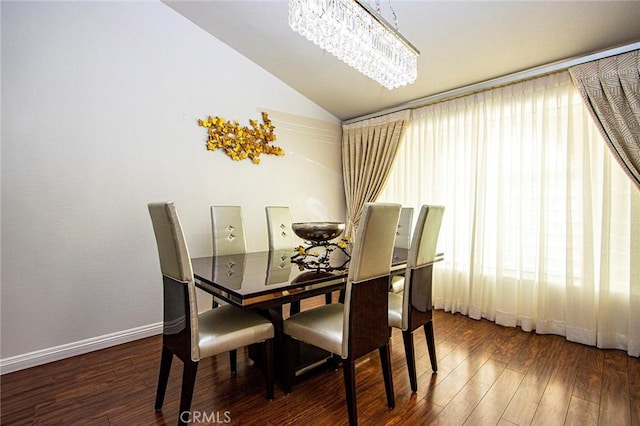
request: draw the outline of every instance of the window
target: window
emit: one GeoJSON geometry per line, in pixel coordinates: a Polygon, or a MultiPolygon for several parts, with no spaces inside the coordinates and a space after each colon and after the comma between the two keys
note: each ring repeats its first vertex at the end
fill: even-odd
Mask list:
{"type": "Polygon", "coordinates": [[[640,205],[640,191],[631,184],[609,152],[567,73],[563,72],[413,110],[390,179],[379,200],[399,202],[418,209],[422,204],[441,204],[446,207],[438,248],[445,253],[445,261],[437,267],[434,285],[434,302],[437,307],[478,318],[483,317],[505,325],[518,325],[527,330],[565,335],[571,340],[594,345],[601,330],[603,312],[628,312],[631,278],[631,205],[640,205]]]}

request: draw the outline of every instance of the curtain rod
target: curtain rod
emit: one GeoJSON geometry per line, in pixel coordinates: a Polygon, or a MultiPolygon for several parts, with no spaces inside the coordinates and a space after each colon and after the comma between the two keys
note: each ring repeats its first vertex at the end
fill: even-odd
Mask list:
{"type": "Polygon", "coordinates": [[[559,71],[567,69],[573,66],[640,49],[640,41],[626,45],[609,49],[588,55],[559,61],[510,74],[500,77],[458,88],[421,98],[393,107],[358,117],[353,118],[343,121],[342,124],[348,124],[384,115],[406,109],[414,109],[450,99],[489,89],[495,87],[505,85],[559,71]]]}

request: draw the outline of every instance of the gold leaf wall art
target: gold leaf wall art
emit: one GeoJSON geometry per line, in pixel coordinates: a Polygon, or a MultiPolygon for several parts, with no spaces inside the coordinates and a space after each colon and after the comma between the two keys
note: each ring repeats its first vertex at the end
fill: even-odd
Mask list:
{"type": "Polygon", "coordinates": [[[208,137],[206,145],[208,150],[213,151],[217,149],[222,149],[231,158],[236,161],[249,158],[254,164],[260,164],[260,154],[284,155],[283,149],[274,145],[270,145],[276,138],[273,125],[266,112],[262,112],[263,123],[258,123],[257,120],[249,119],[250,126],[240,126],[238,121],[232,122],[221,117],[209,117],[205,120],[199,119],[198,122],[199,126],[207,128],[208,137]]]}

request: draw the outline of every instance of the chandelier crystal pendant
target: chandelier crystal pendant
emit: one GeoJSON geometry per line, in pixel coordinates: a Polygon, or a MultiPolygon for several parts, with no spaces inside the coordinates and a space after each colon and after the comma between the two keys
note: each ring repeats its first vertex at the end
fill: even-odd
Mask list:
{"type": "Polygon", "coordinates": [[[289,0],[289,24],[292,29],[352,67],[391,90],[415,82],[417,75],[417,58],[420,52],[373,9],[361,0],[289,0]]]}

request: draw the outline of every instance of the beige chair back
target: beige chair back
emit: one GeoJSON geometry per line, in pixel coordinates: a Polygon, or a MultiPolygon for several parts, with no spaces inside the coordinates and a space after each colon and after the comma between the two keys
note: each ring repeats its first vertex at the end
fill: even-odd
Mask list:
{"type": "MultiPolygon", "coordinates": [[[[342,353],[344,358],[348,352],[349,333],[350,327],[349,323],[352,299],[351,294],[354,283],[368,280],[375,277],[388,276],[390,272],[395,238],[401,208],[401,204],[389,203],[365,203],[361,219],[357,229],[350,261],[345,292],[345,307],[344,311],[342,353]]],[[[387,305],[385,300],[385,306],[381,312],[384,317],[384,325],[387,320],[387,305]]]]}
{"type": "Polygon", "coordinates": [[[187,288],[189,311],[189,319],[191,342],[191,358],[194,362],[199,360],[198,333],[198,320],[197,315],[198,311],[195,293],[195,285],[191,261],[183,231],[174,203],[170,201],[149,203],[148,208],[151,218],[158,250],[161,271],[163,276],[177,282],[184,284],[187,288]]]}
{"type": "Polygon", "coordinates": [[[431,309],[431,293],[432,289],[430,280],[426,283],[412,283],[411,278],[414,270],[435,261],[436,248],[444,212],[444,206],[422,205],[414,232],[408,256],[405,277],[405,290],[403,294],[403,329],[407,328],[408,315],[410,303],[421,312],[425,312],[431,309]]]}
{"type": "Polygon", "coordinates": [[[289,207],[283,206],[267,206],[266,209],[267,224],[268,230],[269,250],[293,250],[295,246],[295,242],[294,233],[292,229],[292,221],[289,207]]]}
{"type": "Polygon", "coordinates": [[[242,210],[240,206],[211,206],[212,238],[213,236],[213,256],[226,255],[241,254],[246,252],[246,243],[242,210]]]}
{"type": "Polygon", "coordinates": [[[394,247],[405,249],[409,249],[410,245],[412,226],[412,220],[414,208],[410,207],[402,207],[397,229],[394,247]]]}

